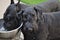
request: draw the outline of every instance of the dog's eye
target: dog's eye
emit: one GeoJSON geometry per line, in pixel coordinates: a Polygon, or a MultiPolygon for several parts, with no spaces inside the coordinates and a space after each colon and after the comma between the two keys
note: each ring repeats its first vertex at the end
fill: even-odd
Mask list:
{"type": "Polygon", "coordinates": [[[14,17],[8,17],[5,19],[9,20],[7,21],[14,20],[14,17]]]}
{"type": "Polygon", "coordinates": [[[27,18],[27,16],[24,17],[27,18]]]}
{"type": "Polygon", "coordinates": [[[34,16],[34,13],[30,12],[29,15],[34,16]]]}
{"type": "Polygon", "coordinates": [[[33,14],[29,14],[33,17],[36,15],[33,14]]]}
{"type": "Polygon", "coordinates": [[[27,16],[25,14],[23,17],[23,21],[27,21],[27,16]]]}
{"type": "Polygon", "coordinates": [[[33,13],[32,16],[34,17],[33,13]]]}
{"type": "Polygon", "coordinates": [[[4,18],[5,21],[7,21],[7,18],[4,18]]]}
{"type": "Polygon", "coordinates": [[[10,20],[14,20],[15,18],[14,17],[10,17],[10,20]]]}
{"type": "Polygon", "coordinates": [[[27,18],[27,15],[22,16],[25,18],[27,18]]]}

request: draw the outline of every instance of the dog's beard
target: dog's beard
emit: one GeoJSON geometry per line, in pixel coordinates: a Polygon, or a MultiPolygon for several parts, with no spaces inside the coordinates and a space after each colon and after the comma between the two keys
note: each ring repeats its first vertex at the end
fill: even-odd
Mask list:
{"type": "Polygon", "coordinates": [[[32,22],[25,22],[25,25],[24,23],[22,31],[26,40],[28,40],[32,39],[33,40],[35,36],[36,33],[37,35],[38,29],[38,24],[36,22],[30,23],[32,22]],[[28,37],[29,35],[29,39],[28,37]],[[29,26],[29,24],[30,24],[30,25],[29,26]]]}
{"type": "Polygon", "coordinates": [[[37,19],[36,15],[35,17],[31,16],[31,14],[27,15],[29,16],[25,15],[27,16],[24,15],[23,22],[24,20],[24,26],[23,24],[22,30],[23,30],[27,32],[31,32],[35,31],[35,33],[38,29],[37,19]]]}

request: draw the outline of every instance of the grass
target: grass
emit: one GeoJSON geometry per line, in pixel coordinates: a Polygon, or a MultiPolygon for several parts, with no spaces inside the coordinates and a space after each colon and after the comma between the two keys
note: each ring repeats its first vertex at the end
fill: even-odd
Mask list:
{"type": "Polygon", "coordinates": [[[48,1],[49,0],[21,0],[22,2],[30,5],[37,4],[48,1]]]}
{"type": "Polygon", "coordinates": [[[60,0],[59,1],[60,3],[60,0]]]}

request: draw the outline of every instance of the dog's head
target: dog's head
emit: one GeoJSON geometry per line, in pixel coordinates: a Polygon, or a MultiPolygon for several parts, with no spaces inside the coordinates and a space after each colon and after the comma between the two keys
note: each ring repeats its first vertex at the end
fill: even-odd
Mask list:
{"type": "Polygon", "coordinates": [[[42,15],[42,11],[37,10],[35,7],[30,7],[28,8],[24,9],[26,10],[21,10],[23,11],[19,13],[23,15],[23,20],[24,24],[22,28],[22,30],[27,31],[31,31],[38,30],[38,21],[41,15],[42,15]]]}
{"type": "Polygon", "coordinates": [[[5,22],[4,21],[4,25],[7,30],[11,30],[17,28],[18,22],[18,20],[16,16],[17,14],[20,10],[18,6],[19,5],[19,1],[16,5],[13,0],[11,0],[11,2],[10,6],[9,6],[4,14],[4,17],[3,18],[5,22]]]}
{"type": "MultiPolygon", "coordinates": [[[[21,15],[22,13],[23,23],[23,27],[21,27],[21,29],[24,35],[25,39],[26,40],[33,40],[34,35],[35,37],[35,32],[36,34],[39,29],[38,25],[38,21],[39,23],[42,19],[41,20],[42,12],[42,11],[37,9],[36,7],[29,7],[25,9],[20,12],[21,15]],[[28,37],[29,35],[29,39],[28,37]]],[[[18,15],[19,17],[19,14],[18,15]]]]}
{"type": "Polygon", "coordinates": [[[8,11],[7,9],[7,11],[4,15],[4,18],[3,18],[5,22],[4,21],[4,25],[7,30],[11,30],[16,28],[18,21],[17,17],[16,16],[17,10],[16,12],[16,7],[14,5],[14,8],[13,6],[11,10],[10,7],[8,11]]]}

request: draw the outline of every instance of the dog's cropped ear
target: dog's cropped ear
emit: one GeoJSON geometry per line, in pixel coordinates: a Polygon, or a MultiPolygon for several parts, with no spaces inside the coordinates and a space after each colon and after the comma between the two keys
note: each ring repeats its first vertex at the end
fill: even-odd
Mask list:
{"type": "Polygon", "coordinates": [[[18,2],[16,4],[17,10],[18,12],[22,10],[21,9],[20,0],[18,0],[18,2]]]}
{"type": "Polygon", "coordinates": [[[34,9],[36,13],[36,14],[38,17],[38,19],[41,15],[42,17],[42,10],[36,7],[34,7],[34,9]]]}
{"type": "Polygon", "coordinates": [[[18,0],[18,3],[16,4],[19,4],[21,0],[18,0]]]}
{"type": "Polygon", "coordinates": [[[38,15],[38,12],[41,16],[42,14],[42,10],[36,7],[34,7],[34,9],[38,15]]]}
{"type": "Polygon", "coordinates": [[[44,21],[43,17],[43,13],[42,15],[43,11],[42,10],[36,7],[34,7],[34,9],[36,12],[37,18],[37,22],[42,22],[44,21]],[[41,20],[42,21],[40,21],[40,20],[41,20]]]}
{"type": "Polygon", "coordinates": [[[14,4],[14,0],[11,0],[11,4],[14,4]]]}

